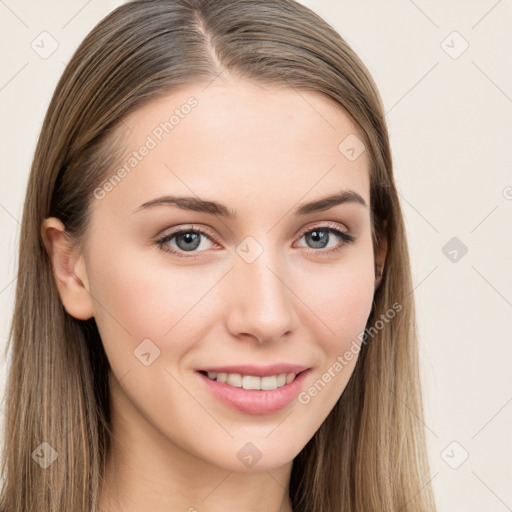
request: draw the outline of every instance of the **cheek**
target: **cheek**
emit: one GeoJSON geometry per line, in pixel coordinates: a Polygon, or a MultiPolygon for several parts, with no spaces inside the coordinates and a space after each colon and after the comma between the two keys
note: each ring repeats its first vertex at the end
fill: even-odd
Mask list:
{"type": "MultiPolygon", "coordinates": [[[[90,274],[91,293],[95,299],[95,316],[97,325],[107,350],[110,345],[125,346],[133,350],[143,339],[150,338],[159,346],[171,330],[185,334],[190,327],[190,318],[194,317],[195,310],[205,293],[215,282],[211,276],[200,278],[199,274],[190,269],[151,264],[155,258],[147,258],[144,265],[142,254],[137,251],[125,251],[117,254],[115,258],[106,257],[107,251],[98,250],[94,254],[94,262],[90,274]]],[[[146,252],[159,250],[145,248],[146,252]]]]}
{"type": "Polygon", "coordinates": [[[307,297],[306,305],[316,314],[317,321],[325,325],[321,332],[328,332],[331,336],[323,337],[324,348],[331,352],[343,350],[345,346],[350,344],[364,329],[371,310],[374,293],[374,281],[375,277],[372,259],[364,256],[352,264],[341,266],[335,271],[331,268],[320,269],[313,274],[305,275],[301,282],[302,297],[307,297]]]}
{"type": "Polygon", "coordinates": [[[311,436],[318,425],[318,421],[323,421],[331,411],[346,387],[356,365],[361,345],[362,335],[366,326],[373,302],[375,277],[372,259],[364,256],[352,265],[348,264],[337,272],[326,270],[325,275],[317,273],[316,279],[302,281],[303,293],[308,292],[308,305],[317,317],[310,328],[311,332],[324,333],[315,337],[318,359],[318,365],[305,387],[298,397],[298,403],[310,414],[304,415],[304,427],[311,430],[311,436]],[[310,417],[316,418],[316,422],[309,422],[310,417]]]}

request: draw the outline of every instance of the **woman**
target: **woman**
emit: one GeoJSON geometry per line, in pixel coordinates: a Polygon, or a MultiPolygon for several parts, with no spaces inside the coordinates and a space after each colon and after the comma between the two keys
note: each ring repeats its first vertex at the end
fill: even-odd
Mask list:
{"type": "Polygon", "coordinates": [[[388,136],[378,92],[366,68],[339,35],[313,12],[291,0],[136,0],[117,8],[91,31],[71,59],[57,87],[41,130],[28,185],[22,224],[16,301],[10,343],[12,358],[8,385],[2,511],[41,511],[236,510],[259,511],[435,511],[425,446],[410,270],[403,221],[393,177],[388,136]]]}

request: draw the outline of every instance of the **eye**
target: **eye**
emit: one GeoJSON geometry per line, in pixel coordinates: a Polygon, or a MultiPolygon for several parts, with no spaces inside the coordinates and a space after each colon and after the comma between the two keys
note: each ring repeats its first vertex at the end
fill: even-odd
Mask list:
{"type": "Polygon", "coordinates": [[[328,225],[320,225],[306,231],[299,240],[304,239],[308,245],[306,246],[309,250],[306,252],[313,252],[316,254],[331,254],[342,249],[344,245],[354,242],[355,238],[348,233],[330,224],[328,225]],[[341,241],[336,242],[336,238],[341,241]]]}
{"type": "Polygon", "coordinates": [[[175,254],[180,257],[185,256],[183,252],[196,253],[209,249],[215,244],[208,233],[198,228],[189,227],[189,228],[178,229],[168,234],[161,238],[156,242],[162,250],[175,254]],[[203,239],[206,239],[206,243],[203,243],[203,239]],[[196,250],[201,246],[202,250],[196,250]]]}
{"type": "MultiPolygon", "coordinates": [[[[193,257],[217,245],[212,235],[202,229],[192,226],[185,228],[177,229],[166,235],[156,241],[157,245],[164,251],[175,255],[179,257],[193,257]]],[[[329,255],[342,249],[346,244],[354,242],[355,238],[335,225],[324,224],[305,231],[299,240],[305,239],[307,244],[306,250],[315,254],[329,255]]],[[[299,247],[305,247],[300,244],[299,247]]]]}

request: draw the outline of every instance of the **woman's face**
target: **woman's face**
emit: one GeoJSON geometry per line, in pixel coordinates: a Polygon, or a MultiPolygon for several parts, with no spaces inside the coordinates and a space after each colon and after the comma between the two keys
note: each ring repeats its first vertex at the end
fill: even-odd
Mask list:
{"type": "Polygon", "coordinates": [[[176,448],[207,463],[234,471],[265,470],[290,462],[318,429],[340,397],[355,366],[360,339],[371,309],[375,280],[370,218],[368,159],[353,124],[342,110],[317,93],[259,86],[248,82],[216,82],[187,87],[136,110],[121,127],[126,143],[124,156],[95,192],[81,276],[111,367],[114,426],[147,444],[157,439],[161,450],[176,448]]]}

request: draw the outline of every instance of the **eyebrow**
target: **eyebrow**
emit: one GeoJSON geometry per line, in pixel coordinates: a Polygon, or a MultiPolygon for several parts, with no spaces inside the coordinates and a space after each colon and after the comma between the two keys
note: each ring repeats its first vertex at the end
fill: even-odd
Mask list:
{"type": "MultiPolygon", "coordinates": [[[[148,201],[133,210],[132,214],[142,210],[164,205],[169,206],[175,206],[181,209],[209,214],[219,217],[231,219],[236,219],[237,215],[235,210],[231,210],[223,204],[213,201],[203,200],[196,197],[188,196],[172,196],[166,195],[148,201]]],[[[301,216],[329,209],[338,205],[348,203],[353,203],[368,207],[362,196],[356,192],[351,190],[344,190],[339,193],[306,203],[302,205],[295,210],[294,215],[301,216]]]]}

